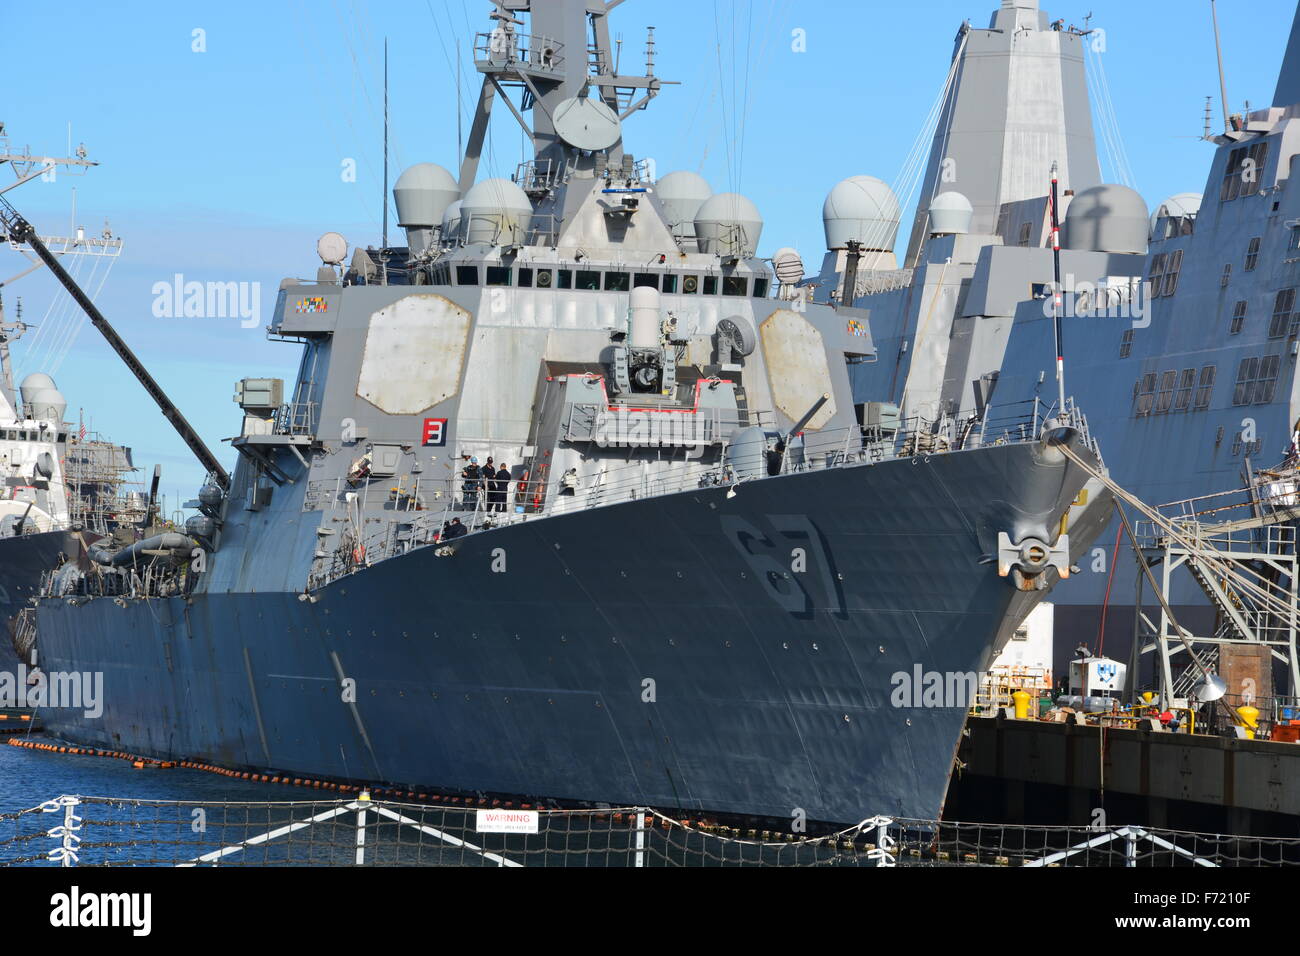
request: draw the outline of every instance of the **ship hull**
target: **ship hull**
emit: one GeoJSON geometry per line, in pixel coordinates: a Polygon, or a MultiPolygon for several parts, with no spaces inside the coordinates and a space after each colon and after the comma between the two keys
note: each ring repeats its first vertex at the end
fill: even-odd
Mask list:
{"type": "Polygon", "coordinates": [[[350,575],[312,593],[211,593],[149,601],[43,599],[38,609],[38,642],[47,670],[103,672],[105,713],[94,720],[71,708],[46,714],[49,730],[72,740],[151,755],[401,785],[852,823],[876,813],[932,819],[941,812],[966,701],[924,695],[916,679],[979,672],[1044,592],[1019,592],[988,563],[1000,529],[1059,520],[1087,478],[1074,465],[1042,462],[1040,445],[1019,445],[784,476],[742,484],[733,498],[717,487],[578,512],[467,536],[446,556],[424,547],[350,575]]]}
{"type": "MultiPolygon", "coordinates": [[[[73,533],[65,531],[51,531],[32,534],[0,538],[0,621],[9,622],[39,592],[42,575],[57,565],[61,555],[76,554],[79,546],[73,533]]],[[[18,661],[7,627],[0,642],[0,667],[10,669],[18,661]]]]}

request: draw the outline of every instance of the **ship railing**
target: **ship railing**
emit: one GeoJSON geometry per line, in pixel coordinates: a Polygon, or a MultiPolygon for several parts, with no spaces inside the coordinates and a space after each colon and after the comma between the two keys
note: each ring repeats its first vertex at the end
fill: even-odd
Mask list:
{"type": "Polygon", "coordinates": [[[564,71],[564,44],[552,38],[540,35],[523,34],[499,28],[489,32],[476,33],[473,48],[476,65],[497,70],[505,68],[522,66],[531,72],[544,72],[561,75],[564,71]]]}
{"type": "Polygon", "coordinates": [[[567,182],[575,168],[569,161],[557,162],[551,159],[530,159],[518,164],[513,179],[526,193],[546,193],[567,182]]]}
{"type": "Polygon", "coordinates": [[[315,433],[317,402],[296,402],[281,405],[274,414],[273,433],[277,435],[286,435],[307,436],[315,433]]]}
{"type": "Polygon", "coordinates": [[[1254,739],[1296,742],[1300,737],[1300,698],[1286,695],[1272,695],[1262,696],[1235,694],[1228,694],[1220,699],[1220,706],[1203,708],[1205,715],[1197,721],[1197,732],[1217,736],[1232,735],[1249,731],[1254,739]]]}
{"type": "MultiPolygon", "coordinates": [[[[1195,518],[1174,517],[1169,519],[1181,538],[1177,546],[1181,550],[1217,551],[1228,557],[1250,553],[1282,556],[1295,554],[1296,545],[1296,526],[1288,524],[1268,524],[1261,527],[1236,527],[1203,523],[1195,518]]],[[[1152,520],[1143,519],[1135,524],[1135,533],[1141,547],[1151,549],[1163,548],[1173,543],[1168,532],[1163,526],[1152,520]]]]}
{"type": "MultiPolygon", "coordinates": [[[[740,469],[727,455],[701,441],[697,446],[659,447],[657,460],[639,459],[567,477],[567,467],[553,466],[548,462],[534,463],[528,472],[515,467],[504,491],[484,477],[467,481],[461,473],[414,480],[397,479],[385,492],[377,479],[357,489],[344,488],[341,481],[308,484],[307,505],[319,506],[332,499],[337,507],[345,491],[357,491],[365,533],[344,530],[324,564],[311,574],[309,586],[318,587],[348,573],[420,547],[448,544],[448,531],[475,533],[547,517],[706,488],[723,487],[733,491],[747,483],[772,477],[882,462],[899,458],[937,455],[959,450],[958,423],[950,419],[936,421],[919,417],[900,421],[897,428],[864,428],[858,425],[805,432],[791,441],[783,454],[740,469]],[[387,495],[383,508],[393,513],[375,526],[372,515],[377,495],[387,495]]],[[[1009,429],[996,443],[1003,444],[1036,441],[1046,420],[1041,418],[1022,431],[1009,429]]],[[[504,448],[519,442],[493,442],[481,437],[475,443],[504,448]]]]}

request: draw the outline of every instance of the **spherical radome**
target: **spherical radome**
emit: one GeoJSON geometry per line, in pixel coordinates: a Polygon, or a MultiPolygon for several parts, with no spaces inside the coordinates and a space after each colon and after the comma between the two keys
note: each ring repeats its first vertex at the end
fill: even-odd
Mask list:
{"type": "Polygon", "coordinates": [[[850,177],[836,184],[826,197],[823,207],[823,218],[827,248],[832,250],[847,248],[849,241],[858,241],[865,250],[891,250],[895,243],[901,215],[901,207],[892,189],[884,182],[874,177],[861,175],[850,177]]]}
{"type": "Polygon", "coordinates": [[[1147,253],[1150,224],[1147,206],[1141,196],[1133,189],[1118,184],[1102,184],[1083,191],[1074,197],[1069,206],[1063,226],[1063,245],[1072,250],[1114,253],[1143,254],[1147,253]]]}

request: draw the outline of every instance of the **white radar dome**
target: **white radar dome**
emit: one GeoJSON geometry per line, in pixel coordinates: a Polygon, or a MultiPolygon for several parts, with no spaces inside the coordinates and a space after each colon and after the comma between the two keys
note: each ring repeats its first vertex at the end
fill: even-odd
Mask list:
{"type": "Polygon", "coordinates": [[[1150,219],[1150,234],[1152,238],[1161,238],[1156,234],[1161,219],[1182,220],[1187,219],[1194,220],[1198,214],[1203,200],[1203,195],[1194,193],[1182,193],[1169,197],[1157,206],[1150,219]]]}
{"type": "Polygon", "coordinates": [[[685,171],[674,171],[660,178],[656,184],[655,191],[664,209],[670,227],[676,236],[680,227],[686,226],[686,232],[690,234],[700,206],[714,194],[709,183],[696,173],[685,171]]]}
{"type": "Polygon", "coordinates": [[[445,241],[459,238],[461,222],[462,200],[456,200],[447,207],[442,220],[441,238],[445,241]]]}
{"type": "Polygon", "coordinates": [[[506,179],[494,178],[478,183],[466,193],[461,206],[462,229],[469,243],[486,243],[496,246],[521,245],[524,241],[532,223],[533,207],[526,193],[516,184],[506,179]]]}
{"type": "Polygon", "coordinates": [[[1073,198],[1065,217],[1062,240],[1063,246],[1072,250],[1135,254],[1146,254],[1148,248],[1149,216],[1145,202],[1137,192],[1125,186],[1114,184],[1102,184],[1080,192],[1073,198]]]}
{"type": "Polygon", "coordinates": [[[853,176],[838,183],[828,194],[823,207],[823,217],[827,250],[847,249],[849,240],[860,242],[864,251],[890,251],[894,248],[901,216],[901,208],[892,189],[881,180],[868,176],[853,176]]]}
{"type": "Polygon", "coordinates": [[[718,255],[728,258],[749,258],[755,254],[763,228],[763,220],[755,204],[746,197],[737,193],[720,193],[709,198],[701,205],[696,215],[695,228],[701,252],[718,255]]]}
{"type": "Polygon", "coordinates": [[[973,207],[969,200],[961,193],[950,191],[938,195],[930,205],[929,214],[930,223],[929,230],[932,235],[964,235],[969,233],[973,217],[973,207]]]}
{"type": "Polygon", "coordinates": [[[447,207],[460,198],[459,186],[450,171],[434,163],[421,163],[409,167],[401,173],[393,189],[393,196],[397,214],[398,225],[407,231],[408,243],[413,252],[425,249],[432,240],[433,230],[442,223],[447,207]]]}

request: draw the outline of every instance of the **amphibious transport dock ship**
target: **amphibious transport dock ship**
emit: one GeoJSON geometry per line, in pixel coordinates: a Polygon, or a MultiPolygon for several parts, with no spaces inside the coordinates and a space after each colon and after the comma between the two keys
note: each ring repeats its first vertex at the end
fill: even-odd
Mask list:
{"type": "MultiPolygon", "coordinates": [[[[892,256],[901,209],[893,191],[880,180],[857,176],[836,189],[827,205],[864,207],[877,226],[861,246],[861,268],[847,278],[847,250],[833,244],[818,276],[807,281],[818,300],[850,303],[867,312],[881,361],[853,367],[855,396],[899,403],[904,415],[937,420],[983,414],[986,408],[1052,400],[1052,282],[1050,182],[1057,178],[1062,232],[1063,326],[1069,388],[1090,414],[1113,478],[1146,502],[1178,501],[1249,482],[1249,472],[1287,455],[1300,414],[1294,371],[1300,312],[1296,298],[1300,260],[1300,199],[1289,185],[1300,127],[1300,34],[1294,27],[1271,107],[1225,117],[1225,131],[1205,137],[1215,146],[1204,193],[1173,194],[1151,211],[1131,183],[1103,181],[1088,90],[1105,88],[1094,31],[1069,27],[1030,0],[1003,0],[986,27],[963,25],[956,39],[949,76],[904,260],[892,256]]],[[[1121,657],[1132,638],[1136,576],[1112,522],[1071,579],[1053,595],[1058,673],[1080,642],[1096,646],[1106,623],[1105,646],[1121,657]]],[[[1193,582],[1178,578],[1171,599],[1180,621],[1204,634],[1215,631],[1215,613],[1193,582]]]]}
{"type": "MultiPolygon", "coordinates": [[[[753,202],[678,172],[653,181],[623,145],[622,122],[660,92],[659,78],[615,73],[605,5],[586,0],[501,2],[474,47],[484,91],[458,177],[431,163],[408,168],[393,190],[408,246],[347,253],[341,236],[326,234],[316,280],[283,282],[269,333],[303,349],[298,379],[286,394],[277,380],[241,381],[237,468],[229,477],[183,421],[168,413],[214,474],[184,535],[159,535],[124,549],[98,548],[57,570],[35,612],[40,657],[47,670],[104,672],[103,718],[64,709],[43,714],[49,731],[81,742],[234,766],[435,788],[855,822],[877,812],[933,819],[941,810],[967,701],[933,694],[929,678],[979,671],[1094,539],[1111,499],[1063,449],[1099,465],[1084,417],[1073,407],[940,427],[901,416],[887,402],[854,403],[848,368],[876,356],[864,314],[804,300],[797,260],[778,255],[777,279],[756,252],[763,222],[753,202]],[[536,154],[512,180],[475,180],[490,109],[499,97],[531,138],[536,154]]],[[[829,216],[827,230],[862,235],[862,220],[829,216]]]]}

